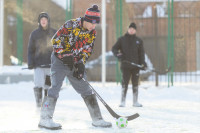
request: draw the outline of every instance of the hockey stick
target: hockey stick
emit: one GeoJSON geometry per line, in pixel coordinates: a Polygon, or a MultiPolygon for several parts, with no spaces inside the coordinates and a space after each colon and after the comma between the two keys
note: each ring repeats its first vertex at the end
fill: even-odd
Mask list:
{"type": "MultiPolygon", "coordinates": [[[[48,65],[40,65],[41,68],[43,68],[51,66],[51,64],[46,64],[48,65]]],[[[26,69],[30,69],[28,68],[22,68],[22,70],[26,69]]]]}
{"type": "MultiPolygon", "coordinates": [[[[95,90],[88,82],[89,81],[86,81],[83,77],[82,80],[86,82],[95,94],[98,98],[103,104],[111,115],[115,118],[118,119],[119,117],[123,117],[119,115],[114,112],[109,106],[100,96],[95,90]]],[[[128,116],[122,116],[126,118],[127,118],[128,121],[135,119],[140,116],[138,115],[140,114],[136,113],[135,114],[128,116]]]]}
{"type": "MultiPolygon", "coordinates": [[[[168,73],[171,69],[171,66],[169,67],[164,71],[161,71],[153,69],[146,69],[149,70],[152,72],[154,72],[158,74],[164,74],[168,73]]],[[[143,66],[129,61],[125,60],[126,61],[122,61],[128,63],[139,68],[142,68],[143,66]]]]}

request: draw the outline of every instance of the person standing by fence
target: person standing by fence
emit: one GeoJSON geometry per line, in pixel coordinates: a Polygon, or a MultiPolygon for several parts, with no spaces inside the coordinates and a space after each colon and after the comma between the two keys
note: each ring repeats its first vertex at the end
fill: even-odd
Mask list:
{"type": "Polygon", "coordinates": [[[28,46],[28,69],[34,69],[34,84],[35,84],[34,88],[34,92],[36,101],[36,105],[37,107],[41,107],[42,100],[43,94],[43,89],[44,91],[44,95],[47,95],[47,91],[51,84],[50,79],[50,67],[51,61],[50,57],[53,50],[50,44],[52,43],[50,42],[52,37],[56,32],[56,30],[50,27],[50,19],[49,15],[45,12],[41,12],[38,17],[38,28],[33,31],[30,35],[28,46]]]}
{"type": "Polygon", "coordinates": [[[121,62],[122,79],[122,83],[121,102],[120,107],[125,107],[125,101],[128,88],[128,86],[130,78],[131,78],[132,83],[133,97],[133,106],[136,107],[142,107],[142,104],[138,103],[138,93],[139,73],[139,68],[135,66],[132,66],[131,63],[127,63],[130,62],[134,62],[132,63],[138,64],[143,66],[142,68],[144,71],[147,67],[147,65],[145,61],[145,54],[142,40],[136,36],[136,25],[135,23],[131,23],[126,34],[118,39],[118,40],[112,48],[112,51],[115,57],[117,57],[121,62]]]}

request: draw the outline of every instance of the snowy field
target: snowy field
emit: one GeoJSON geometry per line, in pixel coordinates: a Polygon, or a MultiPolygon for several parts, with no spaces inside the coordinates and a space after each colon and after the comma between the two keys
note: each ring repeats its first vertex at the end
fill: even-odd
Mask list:
{"type": "Polygon", "coordinates": [[[91,125],[91,120],[85,104],[82,99],[70,85],[63,85],[58,101],[55,112],[54,119],[62,124],[62,130],[55,131],[51,131],[44,129],[39,129],[37,126],[39,119],[39,110],[36,110],[33,91],[33,82],[22,82],[15,84],[0,84],[0,133],[41,133],[45,132],[54,133],[200,133],[200,85],[177,86],[168,88],[166,87],[155,87],[149,83],[143,82],[140,87],[139,100],[143,105],[145,107],[139,108],[132,107],[132,91],[130,86],[128,91],[126,108],[118,108],[121,93],[120,92],[121,87],[115,83],[108,83],[103,87],[101,83],[97,82],[90,82],[103,99],[107,102],[110,107],[120,115],[130,115],[135,113],[139,113],[140,117],[132,121],[129,121],[128,127],[124,129],[118,129],[115,124],[115,120],[108,112],[101,102],[99,102],[102,114],[105,120],[112,122],[113,126],[114,127],[105,129],[101,128],[96,128],[91,125]]]}

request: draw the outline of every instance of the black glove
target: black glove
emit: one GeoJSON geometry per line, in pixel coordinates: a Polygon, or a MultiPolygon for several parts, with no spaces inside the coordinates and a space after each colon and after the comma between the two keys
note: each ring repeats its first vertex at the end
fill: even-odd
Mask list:
{"type": "Polygon", "coordinates": [[[51,79],[49,75],[46,75],[45,81],[45,85],[50,86],[51,86],[51,79]]]}
{"type": "Polygon", "coordinates": [[[34,69],[34,66],[32,65],[28,65],[28,69],[34,69]]]}
{"type": "Polygon", "coordinates": [[[118,60],[121,61],[122,59],[122,53],[118,53],[117,56],[118,60]]]}
{"type": "Polygon", "coordinates": [[[71,55],[63,57],[63,61],[62,59],[64,65],[67,65],[72,71],[73,67],[74,61],[73,55],[71,55]]]}
{"type": "Polygon", "coordinates": [[[141,70],[146,70],[147,69],[147,65],[145,61],[141,66],[142,66],[141,70]]]}
{"type": "Polygon", "coordinates": [[[75,66],[76,70],[73,72],[73,76],[80,80],[81,79],[83,78],[85,69],[85,65],[82,63],[77,64],[75,66]]]}

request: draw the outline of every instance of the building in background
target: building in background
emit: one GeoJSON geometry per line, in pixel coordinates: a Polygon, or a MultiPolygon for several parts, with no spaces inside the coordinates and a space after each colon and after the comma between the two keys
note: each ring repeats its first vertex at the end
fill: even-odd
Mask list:
{"type": "MultiPolygon", "coordinates": [[[[168,30],[168,9],[167,0],[108,0],[106,5],[107,9],[106,28],[107,32],[106,51],[110,51],[117,39],[116,35],[117,31],[116,27],[121,26],[117,22],[120,14],[115,13],[118,8],[122,9],[121,21],[122,23],[122,29],[121,34],[125,34],[129,23],[133,21],[138,25],[138,29],[137,33],[144,41],[145,51],[156,69],[164,70],[166,68],[168,59],[167,54],[168,42],[167,44],[168,30]],[[122,1],[121,5],[116,3],[116,2],[122,1]]],[[[194,0],[174,0],[174,71],[179,72],[196,71],[200,70],[200,61],[199,57],[200,43],[200,1],[194,0]]],[[[58,5],[54,1],[48,0],[24,0],[23,5],[23,62],[27,62],[27,48],[30,32],[35,28],[37,28],[36,21],[37,23],[37,15],[42,11],[48,12],[51,17],[51,26],[57,29],[65,22],[66,12],[64,8],[58,5]]],[[[11,65],[10,57],[11,55],[17,57],[17,48],[16,41],[17,43],[16,26],[16,6],[17,0],[6,0],[4,3],[4,11],[5,15],[4,22],[4,65],[11,65]]],[[[87,8],[93,4],[98,4],[101,10],[101,0],[80,0],[73,0],[72,7],[72,18],[83,16],[87,8]]],[[[91,60],[97,59],[101,54],[101,23],[97,27],[97,36],[95,44],[95,52],[90,59],[91,60]]]]}

